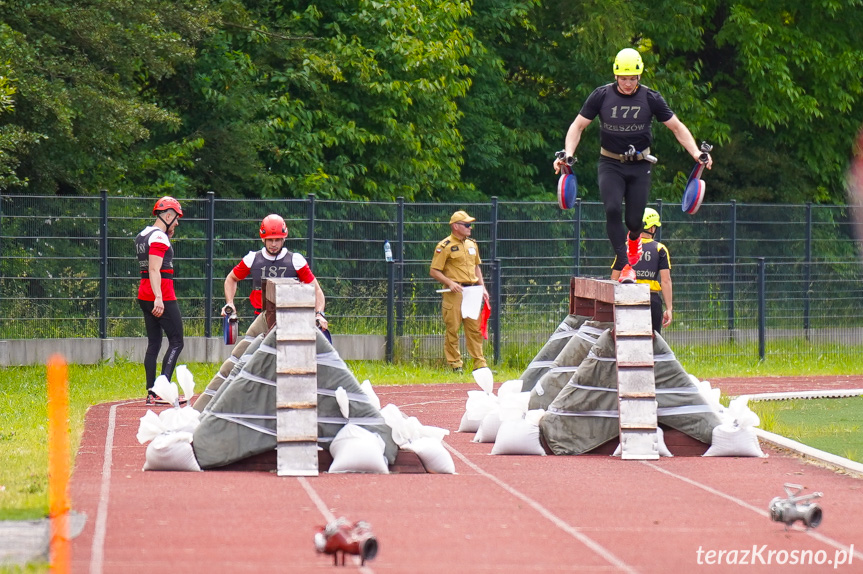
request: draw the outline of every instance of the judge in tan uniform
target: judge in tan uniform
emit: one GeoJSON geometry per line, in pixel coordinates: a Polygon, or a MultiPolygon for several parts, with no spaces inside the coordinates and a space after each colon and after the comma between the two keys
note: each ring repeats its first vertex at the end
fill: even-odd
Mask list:
{"type": "Polygon", "coordinates": [[[443,293],[442,314],[446,328],[444,349],[447,362],[453,371],[462,373],[463,363],[459,347],[459,329],[463,324],[467,349],[473,360],[473,370],[487,366],[483,353],[483,340],[480,329],[480,319],[463,318],[461,310],[463,288],[471,286],[482,286],[483,300],[488,301],[489,296],[480,267],[481,261],[477,242],[470,238],[471,226],[475,219],[462,210],[455,212],[450,219],[451,234],[437,244],[430,268],[430,275],[450,291],[443,293]]]}

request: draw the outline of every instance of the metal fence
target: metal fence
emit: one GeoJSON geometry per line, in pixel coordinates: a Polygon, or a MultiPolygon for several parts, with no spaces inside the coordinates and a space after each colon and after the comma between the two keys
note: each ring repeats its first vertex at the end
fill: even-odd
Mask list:
{"type": "MultiPolygon", "coordinates": [[[[525,365],[568,313],[570,276],[608,277],[613,256],[606,235],[602,203],[578,201],[574,209],[562,212],[554,202],[489,202],[468,204],[328,201],[315,199],[263,200],[217,199],[212,193],[203,198],[181,199],[185,214],[174,238],[176,283],[187,336],[219,336],[224,277],[245,253],[262,247],[257,231],[260,220],[268,213],[280,213],[289,225],[288,248],[306,255],[327,296],[327,312],[334,334],[387,334],[395,360],[441,361],[443,328],[437,284],[428,274],[434,245],[449,233],[448,218],[455,209],[465,209],[476,218],[472,237],[479,242],[493,305],[488,355],[512,365],[525,365]],[[382,246],[389,239],[396,261],[386,264],[382,246]]],[[[656,202],[663,224],[657,237],[671,252],[675,322],[663,331],[678,356],[775,358],[785,360],[857,352],[863,343],[863,298],[860,262],[848,211],[844,206],[704,204],[694,217],[682,212],[679,204],[656,202]]],[[[35,339],[70,337],[104,338],[142,336],[145,330],[136,300],[138,273],[133,244],[134,235],[152,222],[152,198],[129,198],[105,194],[83,197],[0,195],[0,338],[35,339]]],[[[251,281],[243,281],[236,301],[247,297],[251,281]]],[[[251,318],[251,305],[240,304],[240,314],[251,318]]]]}

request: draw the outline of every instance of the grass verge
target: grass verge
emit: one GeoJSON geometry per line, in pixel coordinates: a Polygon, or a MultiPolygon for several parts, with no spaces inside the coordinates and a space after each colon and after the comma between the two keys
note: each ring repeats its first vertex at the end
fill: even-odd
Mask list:
{"type": "Polygon", "coordinates": [[[860,421],[863,420],[863,397],[847,398],[805,399],[774,401],[758,401],[750,402],[750,408],[760,416],[762,429],[799,442],[808,446],[858,462],[863,463],[863,426],[860,421]]]}

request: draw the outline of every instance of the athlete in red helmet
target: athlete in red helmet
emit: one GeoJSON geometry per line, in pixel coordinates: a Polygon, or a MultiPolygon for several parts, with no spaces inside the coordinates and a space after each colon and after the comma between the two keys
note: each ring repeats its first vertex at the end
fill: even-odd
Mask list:
{"type": "Polygon", "coordinates": [[[300,254],[289,251],[284,245],[288,232],[284,219],[276,214],[270,214],[262,220],[259,232],[264,245],[263,249],[249,252],[232,270],[227,276],[224,285],[226,305],[222,309],[222,316],[226,315],[226,309],[237,310],[234,301],[239,281],[251,275],[253,283],[250,300],[257,316],[263,308],[262,288],[262,278],[278,278],[293,277],[303,283],[315,285],[315,303],[316,317],[320,328],[329,339],[328,324],[324,312],[326,303],[325,296],[317,280],[310,269],[306,259],[300,254]]]}
{"type": "Polygon", "coordinates": [[[163,359],[161,373],[170,381],[180,353],[184,347],[182,317],[174,290],[173,248],[170,239],[173,235],[183,214],[180,204],[174,197],[164,196],[156,202],[153,209],[156,220],[140,232],[135,239],[136,254],[139,263],[140,279],[137,298],[144,315],[148,344],[144,360],[146,378],[147,404],[163,401],[151,391],[156,378],[157,357],[162,344],[163,332],[168,337],[168,348],[163,359]]]}

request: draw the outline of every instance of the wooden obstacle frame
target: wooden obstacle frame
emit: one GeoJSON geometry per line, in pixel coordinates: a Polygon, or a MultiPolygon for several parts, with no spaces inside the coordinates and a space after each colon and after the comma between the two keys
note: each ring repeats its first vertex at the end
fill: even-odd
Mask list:
{"type": "MultiPolygon", "coordinates": [[[[622,284],[616,281],[577,277],[572,277],[570,284],[570,314],[614,324],[615,351],[618,383],[618,399],[620,430],[619,440],[606,443],[590,452],[598,454],[611,454],[619,443],[621,447],[621,459],[654,460],[659,458],[657,430],[658,426],[653,354],[653,334],[650,310],[650,292],[647,284],[622,284]]],[[[681,432],[662,425],[666,445],[674,455],[701,456],[709,446],[681,432]]]]}

